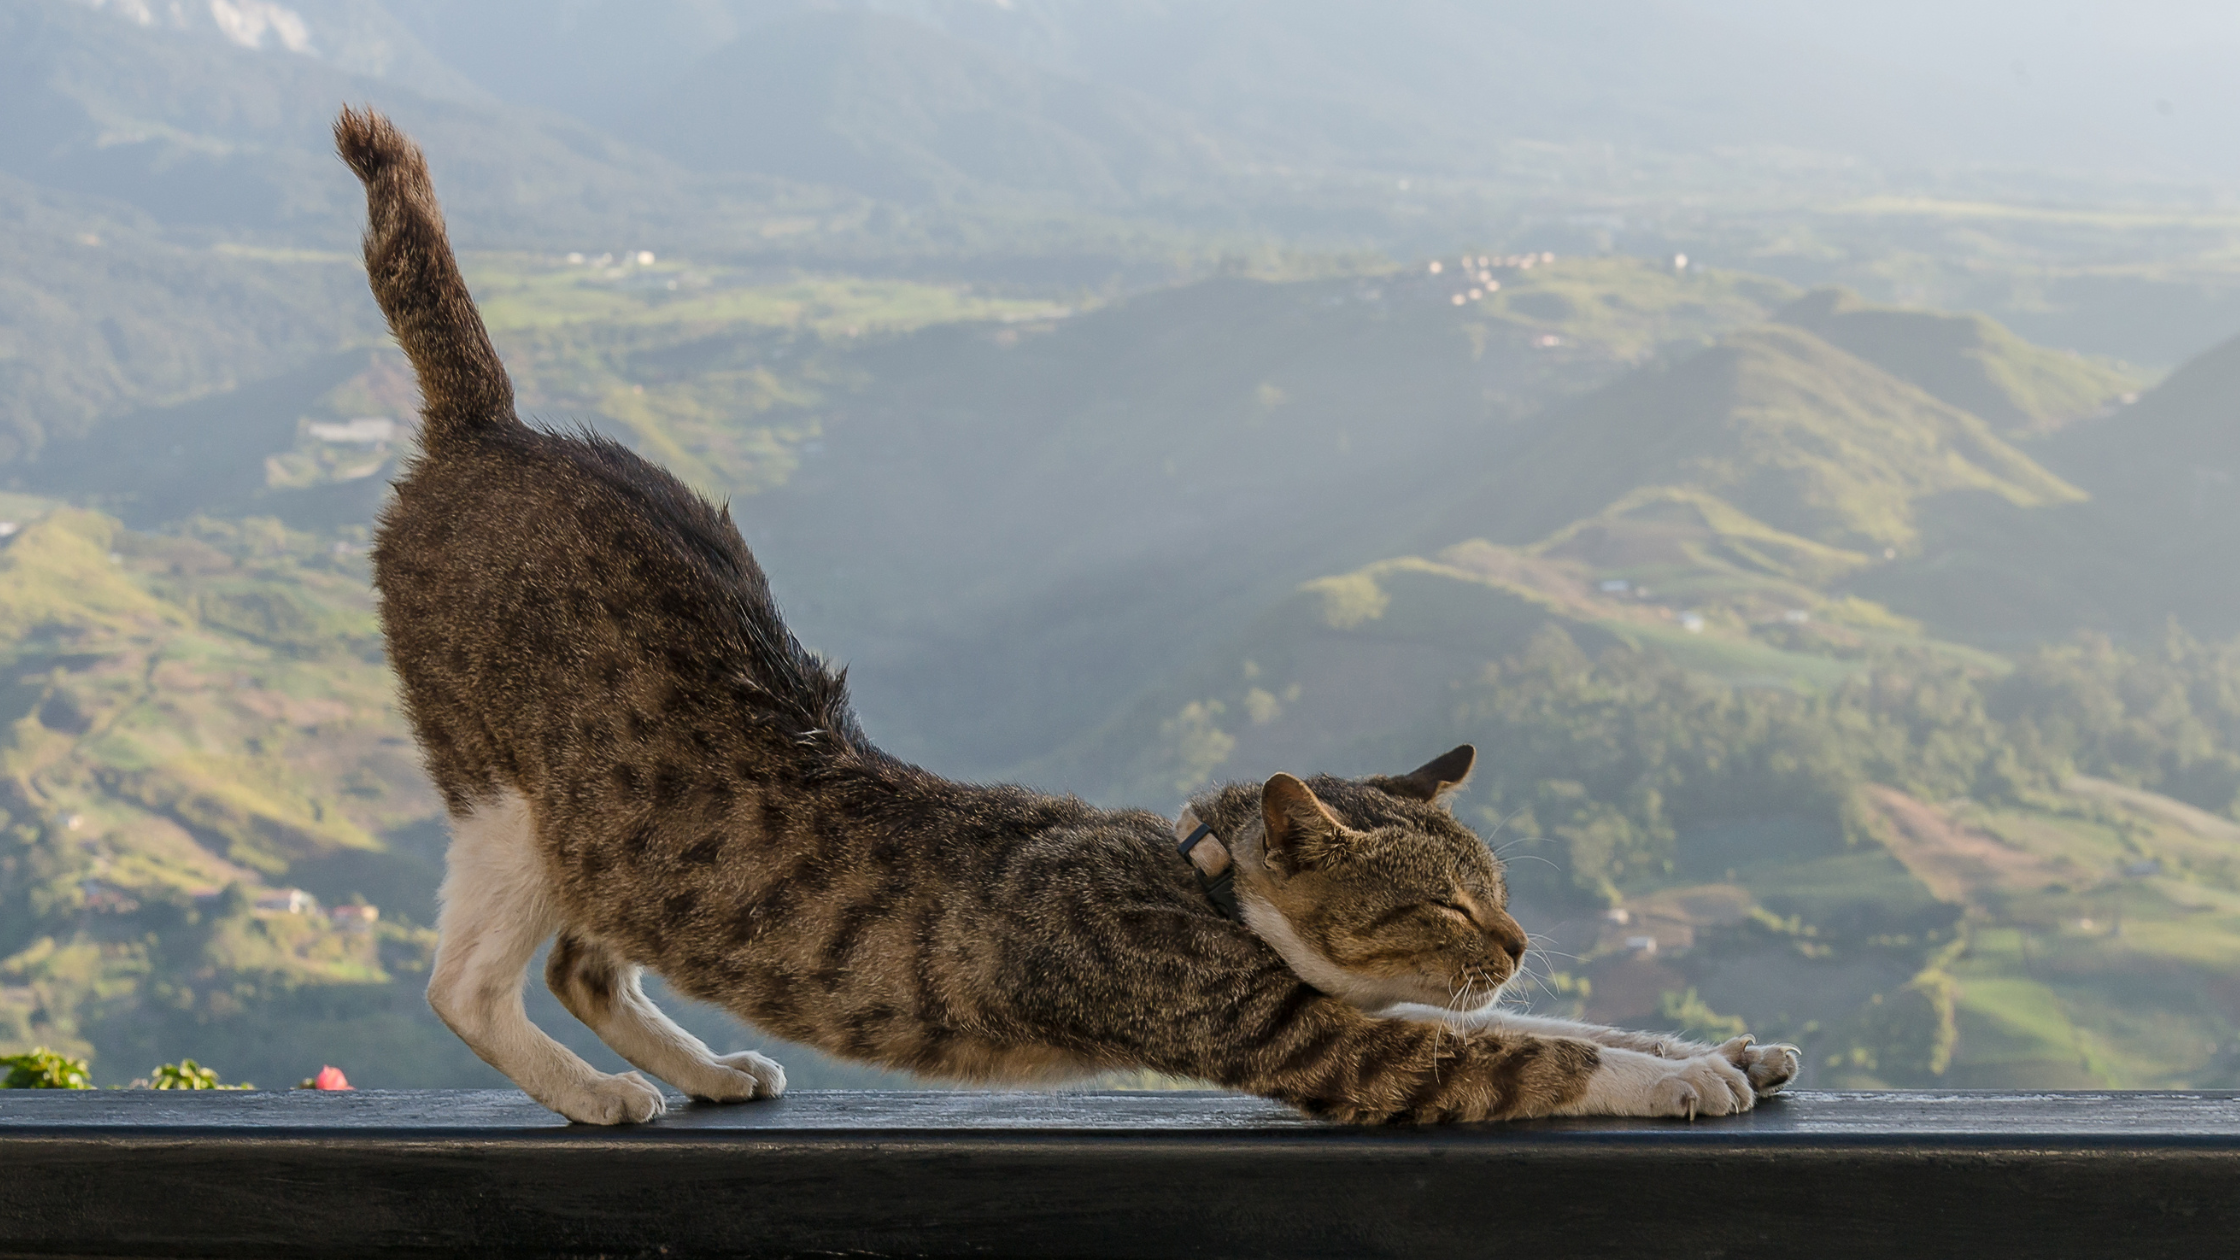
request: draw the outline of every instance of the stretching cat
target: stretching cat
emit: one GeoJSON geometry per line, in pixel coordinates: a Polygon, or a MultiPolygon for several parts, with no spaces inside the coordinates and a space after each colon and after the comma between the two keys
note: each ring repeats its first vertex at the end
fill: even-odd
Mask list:
{"type": "Polygon", "coordinates": [[[1717,1048],[1503,1015],[1491,1005],[1526,951],[1494,858],[1439,802],[1470,768],[1467,747],[1408,775],[1355,781],[1284,776],[1203,794],[1192,808],[1232,850],[1243,923],[1224,915],[1155,814],[1095,809],[1074,798],[950,782],[884,755],[856,727],[842,679],[790,635],[727,512],[612,442],[531,429],[515,418],[510,385],[455,263],[420,151],[383,117],[345,110],[335,126],[339,151],[368,189],[367,267],[372,289],[422,385],[422,446],[382,516],[373,562],[387,644],[428,767],[453,819],[430,1004],[471,1048],[545,1106],[583,1123],[645,1122],[664,1112],[663,1095],[638,1073],[601,1074],[527,1021],[523,975],[538,946],[556,935],[545,979],[567,1008],[627,1061],[701,1099],[739,1101],[781,1093],[783,1069],[756,1052],[716,1055],[647,1001],[643,967],[769,1032],[851,1059],[952,1079],[1008,1082],[1127,1067],[1201,1078],[1346,1121],[1437,1121],[1575,1114],[1685,1116],[1743,1111],[1794,1074],[1794,1052],[1737,1039],[1717,1048]]]}

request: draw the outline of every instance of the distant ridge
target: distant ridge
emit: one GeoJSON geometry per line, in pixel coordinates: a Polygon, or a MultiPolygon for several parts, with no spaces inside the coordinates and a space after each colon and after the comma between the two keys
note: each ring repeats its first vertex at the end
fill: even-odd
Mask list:
{"type": "Polygon", "coordinates": [[[2071,431],[2049,447],[2049,457],[2072,469],[2078,480],[2124,510],[2148,514],[2175,528],[2179,520],[2195,523],[2182,532],[2240,530],[2240,399],[2240,338],[2233,338],[2189,360],[2135,403],[2105,420],[2071,431]]]}
{"type": "Polygon", "coordinates": [[[2040,639],[2080,626],[2128,634],[2158,635],[2173,616],[2197,634],[2222,636],[2240,632],[2240,583],[2231,578],[2232,557],[2240,551],[2240,340],[2234,338],[2190,360],[2154,389],[2108,416],[2075,424],[2032,444],[2032,451],[2092,498],[2045,512],[1987,496],[1957,495],[1924,511],[1921,548],[1908,562],[1864,576],[1861,592],[1959,632],[1997,642],[2040,639]]]}
{"type": "Polygon", "coordinates": [[[759,26],[680,72],[621,122],[624,132],[696,169],[773,175],[908,202],[951,197],[983,187],[1108,202],[1221,178],[1221,154],[1183,115],[1143,96],[1042,70],[901,18],[862,12],[813,12],[759,26]]]}
{"type": "Polygon", "coordinates": [[[136,207],[164,226],[348,249],[355,240],[360,206],[352,181],[331,156],[326,122],[344,101],[379,103],[427,147],[466,249],[605,235],[658,248],[721,217],[706,205],[720,200],[674,164],[559,117],[507,106],[436,99],[313,57],[248,49],[215,35],[140,26],[69,0],[0,0],[0,75],[9,127],[0,130],[0,170],[52,189],[112,199],[136,207]]]}
{"type": "Polygon", "coordinates": [[[1550,417],[1543,437],[1514,456],[1425,533],[1430,546],[1476,535],[1514,544],[1540,538],[1575,519],[1582,504],[1611,503],[1644,485],[1678,486],[1704,490],[1779,530],[1835,547],[1878,551],[1909,546],[1915,535],[1913,504],[1924,497],[1959,490],[1982,490],[2021,506],[2078,500],[2082,493],[2002,440],[1984,421],[1794,326],[1774,325],[1735,334],[1680,363],[1639,370],[1550,417]]]}
{"type": "Polygon", "coordinates": [[[1951,405],[1976,414],[2005,435],[2041,433],[2100,413],[2118,396],[2138,389],[2138,379],[2099,362],[2028,343],[1984,314],[1912,310],[1869,304],[1847,290],[1832,287],[1813,290],[1778,313],[1776,320],[1805,329],[1832,345],[1876,365],[1951,405]]]}

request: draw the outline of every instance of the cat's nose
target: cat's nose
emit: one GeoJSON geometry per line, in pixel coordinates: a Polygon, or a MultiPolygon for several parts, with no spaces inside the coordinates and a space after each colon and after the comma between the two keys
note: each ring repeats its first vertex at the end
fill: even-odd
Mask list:
{"type": "Polygon", "coordinates": [[[1513,961],[1520,963],[1528,947],[1528,940],[1522,928],[1508,914],[1504,913],[1499,916],[1490,933],[1501,949],[1510,956],[1513,961]]]}

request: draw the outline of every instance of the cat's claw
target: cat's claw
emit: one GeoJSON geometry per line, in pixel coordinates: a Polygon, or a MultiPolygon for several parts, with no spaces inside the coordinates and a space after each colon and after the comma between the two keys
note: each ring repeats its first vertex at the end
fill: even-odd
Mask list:
{"type": "Polygon", "coordinates": [[[1752,1036],[1746,1034],[1729,1040],[1714,1051],[1745,1073],[1755,1095],[1762,1098],[1779,1091],[1795,1078],[1800,1067],[1801,1052],[1797,1046],[1781,1043],[1758,1045],[1752,1036]]]}
{"type": "Polygon", "coordinates": [[[648,1122],[666,1113],[667,1104],[660,1090],[635,1071],[612,1075],[597,1074],[579,1084],[572,1085],[545,1104],[574,1122],[602,1125],[648,1122]]]}
{"type": "Polygon", "coordinates": [[[730,1103],[781,1096],[786,1087],[785,1070],[776,1061],[754,1051],[740,1051],[716,1057],[704,1079],[695,1081],[688,1092],[705,1101],[730,1103]]]}
{"type": "Polygon", "coordinates": [[[1720,1116],[1750,1111],[1757,1098],[1745,1073],[1719,1052],[1676,1062],[1669,1074],[1655,1084],[1651,1093],[1651,1114],[1693,1119],[1699,1116],[1720,1116]]]}
{"type": "Polygon", "coordinates": [[[1605,1049],[1583,1096],[1559,1114],[1687,1118],[1730,1115],[1752,1110],[1757,1098],[1744,1071],[1716,1050],[1685,1058],[1668,1058],[1620,1049],[1605,1049]]]}
{"type": "Polygon", "coordinates": [[[719,1056],[696,1055],[690,1061],[674,1065],[662,1074],[664,1079],[695,1100],[717,1103],[734,1103],[779,1096],[786,1087],[785,1070],[772,1059],[752,1051],[741,1051],[719,1056]]]}

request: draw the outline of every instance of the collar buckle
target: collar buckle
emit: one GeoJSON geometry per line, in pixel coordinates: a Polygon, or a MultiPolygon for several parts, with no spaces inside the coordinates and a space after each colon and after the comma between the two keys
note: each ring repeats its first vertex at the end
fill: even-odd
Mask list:
{"type": "Polygon", "coordinates": [[[1186,808],[1175,824],[1178,854],[1190,862],[1206,895],[1227,918],[1242,922],[1241,910],[1234,885],[1235,863],[1225,844],[1214,833],[1210,825],[1199,820],[1193,809],[1186,808]]]}

